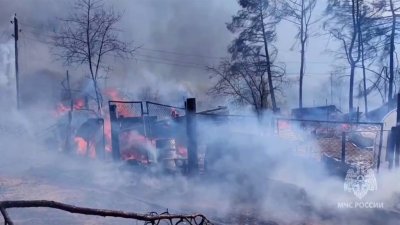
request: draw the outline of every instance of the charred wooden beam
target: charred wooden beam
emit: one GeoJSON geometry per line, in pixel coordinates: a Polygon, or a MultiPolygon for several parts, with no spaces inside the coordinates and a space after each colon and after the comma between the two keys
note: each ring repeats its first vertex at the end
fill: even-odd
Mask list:
{"type": "Polygon", "coordinates": [[[188,169],[189,173],[196,173],[198,169],[197,145],[196,122],[196,99],[194,98],[188,98],[185,105],[186,105],[186,116],[187,122],[186,120],[187,129],[188,151],[188,169]]]}
{"type": "Polygon", "coordinates": [[[118,120],[116,108],[118,106],[111,104],[109,106],[110,119],[111,125],[111,135],[112,149],[112,153],[113,159],[117,161],[121,159],[120,148],[119,143],[119,139],[120,125],[118,120]]]}

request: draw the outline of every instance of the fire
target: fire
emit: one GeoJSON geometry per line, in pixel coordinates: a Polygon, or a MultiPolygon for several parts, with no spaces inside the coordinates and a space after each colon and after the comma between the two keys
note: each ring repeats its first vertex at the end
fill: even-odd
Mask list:
{"type": "MultiPolygon", "coordinates": [[[[105,92],[109,99],[115,101],[123,101],[123,99],[120,95],[117,90],[113,89],[107,89],[105,92]]],[[[133,112],[128,109],[130,108],[124,107],[117,107],[117,112],[118,116],[125,117],[133,117],[135,116],[133,112]]]]}
{"type": "Polygon", "coordinates": [[[95,158],[96,156],[96,152],[95,148],[93,144],[89,142],[89,143],[84,139],[81,137],[75,137],[74,140],[76,146],[77,154],[80,155],[84,156],[88,155],[91,158],[95,158]]]}
{"type": "Polygon", "coordinates": [[[147,162],[148,160],[148,149],[153,143],[144,136],[134,131],[127,131],[129,132],[124,132],[120,134],[121,151],[122,159],[125,160],[136,160],[142,162],[147,162]]]}
{"type": "MultiPolygon", "coordinates": [[[[110,118],[109,113],[104,113],[105,117],[104,124],[104,132],[106,143],[105,149],[108,153],[112,151],[111,142],[111,122],[110,118]]],[[[124,100],[120,95],[118,91],[114,89],[107,89],[105,92],[106,96],[111,100],[116,101],[122,101],[124,100]]],[[[130,117],[134,116],[133,112],[130,112],[128,108],[118,107],[117,108],[117,115],[119,116],[126,117],[130,117]]],[[[103,110],[106,111],[108,110],[103,110]]]]}
{"type": "MultiPolygon", "coordinates": [[[[133,131],[126,132],[122,132],[119,137],[121,150],[121,156],[123,160],[135,160],[146,163],[148,162],[148,154],[149,149],[155,149],[155,140],[152,140],[137,132],[133,131]]],[[[87,137],[75,136],[73,139],[74,147],[77,154],[83,156],[88,156],[91,158],[96,158],[96,140],[92,140],[90,135],[87,137]]],[[[108,104],[106,104],[102,110],[104,118],[104,133],[105,151],[109,153],[112,151],[112,136],[110,115],[108,111],[108,104]]],[[[135,117],[136,116],[132,110],[127,105],[115,103],[117,106],[117,114],[119,118],[135,117]]],[[[107,89],[104,93],[107,99],[115,101],[123,101],[125,100],[116,89],[107,89]]],[[[55,116],[60,117],[71,111],[71,107],[61,103],[57,105],[55,116]]],[[[76,110],[76,111],[84,109],[87,105],[84,99],[80,98],[74,100],[72,110],[76,110]]],[[[178,145],[177,148],[177,153],[183,156],[187,156],[187,149],[178,145]]],[[[75,127],[71,128],[71,132],[76,135],[75,132],[82,128],[82,125],[74,125],[79,127],[75,127]]],[[[179,116],[176,110],[173,109],[171,113],[171,118],[175,118],[179,116]]],[[[102,151],[102,149],[97,149],[97,151],[102,151]]]]}
{"type": "MultiPolygon", "coordinates": [[[[58,117],[59,117],[71,111],[71,107],[67,105],[62,103],[58,103],[55,112],[55,116],[58,117]]],[[[85,100],[83,99],[75,99],[73,103],[72,110],[81,110],[85,108],[85,100]]]]}

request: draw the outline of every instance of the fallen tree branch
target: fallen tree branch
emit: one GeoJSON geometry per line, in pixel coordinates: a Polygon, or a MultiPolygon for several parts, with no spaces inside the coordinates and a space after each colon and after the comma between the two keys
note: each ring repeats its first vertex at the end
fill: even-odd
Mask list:
{"type": "Polygon", "coordinates": [[[145,222],[145,224],[159,224],[163,220],[168,221],[172,225],[180,224],[186,222],[192,225],[210,225],[212,224],[205,216],[201,214],[185,215],[179,215],[169,214],[168,212],[159,214],[155,213],[145,214],[130,212],[102,209],[89,208],[76,206],[53,201],[41,200],[33,200],[31,201],[0,201],[0,210],[3,216],[6,225],[13,225],[12,221],[7,213],[6,209],[11,208],[28,208],[41,207],[52,208],[61,210],[66,211],[70,213],[88,215],[107,217],[116,217],[129,219],[133,219],[145,222]]]}

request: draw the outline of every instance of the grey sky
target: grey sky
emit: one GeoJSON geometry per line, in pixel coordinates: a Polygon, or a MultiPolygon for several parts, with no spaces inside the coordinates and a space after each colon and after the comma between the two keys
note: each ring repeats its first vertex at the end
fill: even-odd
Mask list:
{"type": "MultiPolygon", "coordinates": [[[[208,72],[204,69],[206,65],[218,64],[218,57],[226,56],[226,49],[233,37],[227,30],[225,24],[230,21],[231,16],[239,9],[236,0],[109,0],[105,2],[113,6],[115,10],[123,12],[123,18],[119,26],[123,30],[122,38],[126,40],[133,40],[136,45],[144,46],[136,54],[135,59],[121,62],[112,62],[114,70],[108,74],[107,86],[113,86],[130,89],[136,89],[141,86],[150,85],[165,95],[181,95],[174,98],[194,96],[206,101],[209,97],[203,95],[211,85],[208,72]]],[[[66,69],[71,70],[73,74],[82,75],[82,70],[64,67],[58,62],[54,61],[46,42],[57,24],[56,18],[65,16],[72,5],[72,1],[62,0],[0,0],[0,27],[2,48],[12,48],[11,35],[13,26],[9,22],[15,12],[17,13],[22,31],[20,36],[21,76],[26,77],[45,71],[60,79],[66,69]]],[[[306,75],[305,80],[305,105],[325,104],[325,99],[330,97],[329,75],[332,67],[335,63],[333,55],[327,53],[328,47],[336,47],[323,36],[311,38],[307,55],[306,75]]],[[[296,31],[292,25],[284,22],[278,26],[278,35],[279,61],[286,62],[288,75],[294,83],[285,92],[288,104],[294,107],[297,103],[297,78],[299,63],[299,48],[293,47],[296,31]]],[[[321,17],[325,1],[318,1],[317,7],[315,11],[315,20],[321,17]]],[[[312,29],[321,35],[323,32],[319,24],[312,29]]],[[[4,62],[0,69],[5,67],[4,62]]]]}

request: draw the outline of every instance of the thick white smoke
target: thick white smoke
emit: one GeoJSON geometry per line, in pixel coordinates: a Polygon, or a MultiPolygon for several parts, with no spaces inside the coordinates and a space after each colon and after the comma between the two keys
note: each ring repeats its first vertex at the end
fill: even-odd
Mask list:
{"type": "MultiPolygon", "coordinates": [[[[223,224],[232,224],[238,216],[248,220],[255,218],[265,221],[274,221],[278,224],[339,224],[364,224],[372,218],[376,221],[388,221],[396,217],[392,215],[387,218],[381,217],[386,212],[396,209],[396,205],[399,187],[394,181],[399,178],[398,174],[381,171],[378,177],[378,191],[368,194],[368,201],[384,202],[386,208],[377,211],[377,216],[373,216],[374,209],[337,209],[337,201],[351,201],[356,198],[343,190],[343,180],[328,175],[322,163],[309,158],[296,155],[293,151],[293,143],[277,137],[266,122],[262,124],[255,118],[233,119],[229,124],[207,120],[198,120],[198,138],[200,155],[207,151],[210,163],[204,175],[190,178],[183,176],[171,176],[128,167],[121,164],[70,156],[60,153],[55,149],[50,149],[40,141],[38,134],[41,130],[25,117],[28,112],[14,112],[0,122],[2,128],[0,137],[2,145],[0,161],[2,193],[2,199],[38,199],[57,200],[85,206],[127,210],[143,212],[156,211],[160,212],[167,209],[171,212],[180,213],[200,212],[223,224]],[[6,179],[25,180],[14,187],[9,186],[6,179]]],[[[64,214],[39,211],[50,218],[64,218],[64,222],[70,220],[64,214]]],[[[100,224],[113,222],[113,220],[75,217],[78,221],[96,221],[100,224]]],[[[26,214],[14,210],[12,215],[16,218],[28,218],[35,215],[33,210],[26,214]]],[[[310,146],[318,146],[310,139],[310,146]]],[[[271,121],[272,118],[267,118],[263,121],[271,121]]],[[[128,221],[117,221],[122,224],[128,221]]]]}

